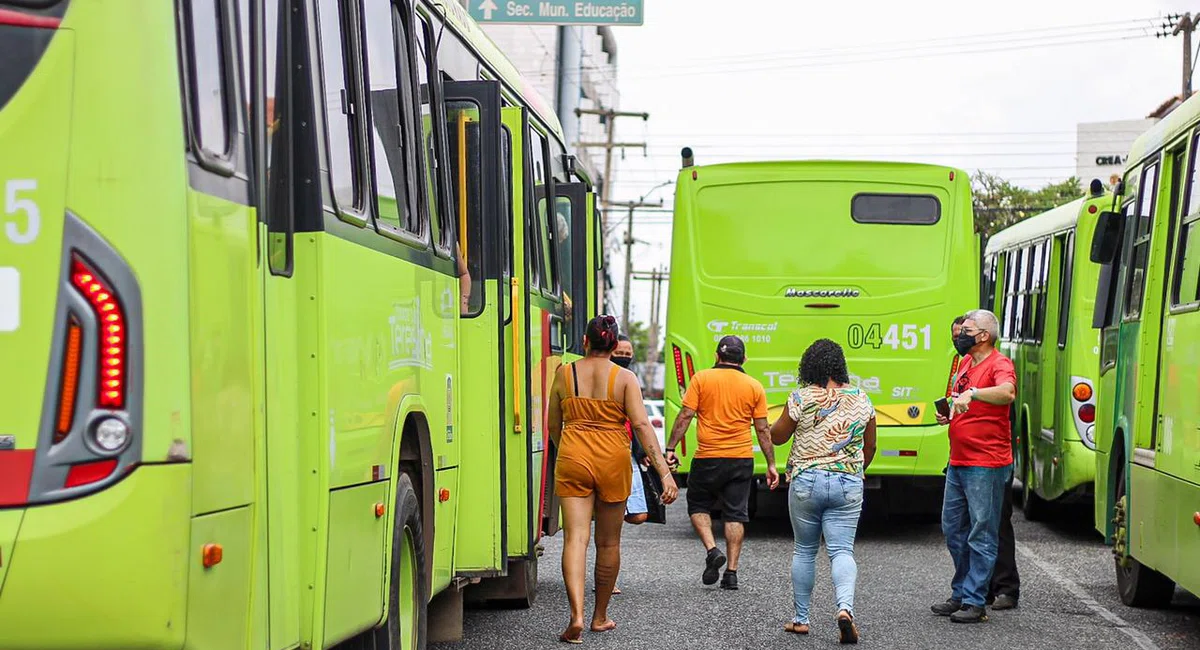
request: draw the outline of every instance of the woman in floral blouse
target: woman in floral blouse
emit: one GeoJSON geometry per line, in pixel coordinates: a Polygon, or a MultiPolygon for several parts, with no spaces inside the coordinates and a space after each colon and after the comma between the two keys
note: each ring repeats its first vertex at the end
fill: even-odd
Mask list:
{"type": "Polygon", "coordinates": [[[863,501],[863,472],[873,459],[876,446],[876,426],[874,406],[866,394],[850,384],[846,361],[841,347],[830,339],[819,339],[803,353],[799,369],[801,387],[789,396],[787,407],[771,428],[772,441],[778,446],[795,436],[787,465],[789,488],[789,507],[795,542],[792,569],[795,616],[784,628],[789,632],[806,635],[809,631],[809,609],[815,574],[815,560],[823,532],[830,558],[837,605],[837,621],[841,643],[858,643],[858,630],[854,622],[853,604],[857,569],[853,554],[855,535],[863,501]]]}

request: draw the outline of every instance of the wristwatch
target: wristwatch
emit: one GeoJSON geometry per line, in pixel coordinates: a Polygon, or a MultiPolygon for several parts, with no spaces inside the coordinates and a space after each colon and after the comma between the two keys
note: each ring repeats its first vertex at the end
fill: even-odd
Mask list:
{"type": "Polygon", "coordinates": [[[972,400],[976,400],[977,399],[978,389],[975,387],[970,387],[969,390],[971,394],[971,398],[972,400]]]}
{"type": "Polygon", "coordinates": [[[664,453],[675,453],[675,449],[673,448],[669,448],[664,450],[664,453]]]}

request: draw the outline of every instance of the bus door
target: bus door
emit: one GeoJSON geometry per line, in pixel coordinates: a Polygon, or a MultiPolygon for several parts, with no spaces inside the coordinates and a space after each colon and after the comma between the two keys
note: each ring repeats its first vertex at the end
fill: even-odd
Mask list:
{"type": "Polygon", "coordinates": [[[506,193],[500,190],[507,186],[507,162],[502,153],[500,84],[494,81],[446,82],[444,89],[451,180],[458,237],[457,253],[460,281],[459,349],[461,389],[471,407],[461,410],[461,425],[456,427],[461,439],[460,522],[456,548],[456,567],[459,575],[496,575],[504,572],[507,524],[507,429],[513,418],[509,400],[511,364],[506,354],[505,323],[511,313],[511,293],[506,283],[508,244],[506,193]]]}
{"type": "Polygon", "coordinates": [[[505,216],[507,256],[505,273],[509,310],[506,316],[503,340],[505,357],[509,360],[510,368],[504,380],[508,386],[506,408],[512,415],[504,433],[507,450],[508,493],[507,506],[509,519],[508,554],[510,558],[533,558],[536,539],[534,524],[540,504],[540,475],[535,472],[533,457],[539,450],[533,439],[538,429],[531,420],[530,397],[530,356],[534,345],[530,333],[537,330],[530,325],[527,292],[530,274],[525,272],[529,251],[518,242],[526,242],[525,212],[529,205],[526,194],[529,187],[526,177],[525,162],[528,147],[526,136],[528,117],[526,109],[514,106],[504,106],[501,111],[501,139],[506,172],[504,191],[508,208],[505,216]]]}

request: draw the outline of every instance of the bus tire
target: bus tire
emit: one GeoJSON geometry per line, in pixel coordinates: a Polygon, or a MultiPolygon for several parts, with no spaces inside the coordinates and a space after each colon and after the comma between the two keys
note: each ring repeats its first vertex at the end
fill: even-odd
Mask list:
{"type": "Polygon", "coordinates": [[[426,647],[428,606],[427,582],[427,563],[420,504],[412,477],[407,473],[402,473],[397,479],[387,617],[385,624],[374,631],[374,650],[421,650],[426,647]]]}
{"type": "Polygon", "coordinates": [[[1127,606],[1141,608],[1164,608],[1170,605],[1175,589],[1174,581],[1155,570],[1142,564],[1128,552],[1128,498],[1125,481],[1125,472],[1123,464],[1118,473],[1117,494],[1114,522],[1114,558],[1118,592],[1123,603],[1127,606]]]}
{"type": "Polygon", "coordinates": [[[1021,465],[1023,472],[1021,479],[1022,485],[1022,510],[1024,518],[1028,521],[1036,522],[1045,520],[1048,502],[1038,495],[1034,487],[1034,467],[1030,457],[1027,436],[1022,436],[1027,439],[1022,444],[1020,450],[1022,458],[1021,465]]]}

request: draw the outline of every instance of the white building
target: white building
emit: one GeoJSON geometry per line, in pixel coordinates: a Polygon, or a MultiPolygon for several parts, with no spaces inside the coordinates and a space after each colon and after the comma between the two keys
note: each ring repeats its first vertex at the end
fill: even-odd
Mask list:
{"type": "Polygon", "coordinates": [[[1088,123],[1077,125],[1077,176],[1085,190],[1093,179],[1098,179],[1111,187],[1122,175],[1126,159],[1136,138],[1157,122],[1155,118],[1088,123]]]}

